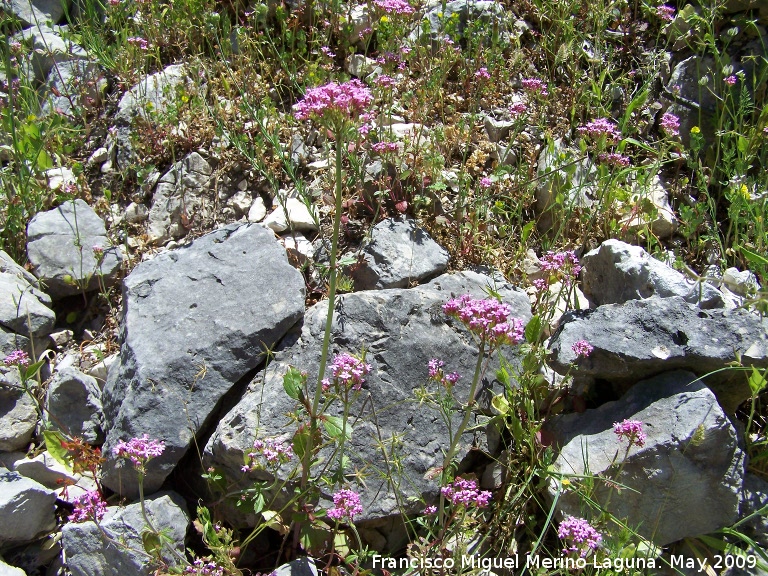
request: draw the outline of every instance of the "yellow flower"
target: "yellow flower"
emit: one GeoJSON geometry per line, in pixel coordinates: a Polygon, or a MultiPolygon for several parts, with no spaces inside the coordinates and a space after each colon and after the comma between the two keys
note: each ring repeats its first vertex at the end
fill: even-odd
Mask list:
{"type": "Polygon", "coordinates": [[[388,22],[389,20],[388,16],[384,15],[380,18],[380,20],[383,24],[384,23],[388,22]]]}
{"type": "Polygon", "coordinates": [[[752,199],[751,198],[748,188],[746,184],[742,184],[739,191],[744,198],[748,200],[752,199]]]}
{"type": "Polygon", "coordinates": [[[563,488],[566,488],[570,486],[571,484],[570,480],[566,478],[564,478],[561,480],[561,484],[563,488]]]}
{"type": "Polygon", "coordinates": [[[693,134],[699,134],[700,132],[700,128],[697,126],[693,126],[690,131],[693,134]]]}

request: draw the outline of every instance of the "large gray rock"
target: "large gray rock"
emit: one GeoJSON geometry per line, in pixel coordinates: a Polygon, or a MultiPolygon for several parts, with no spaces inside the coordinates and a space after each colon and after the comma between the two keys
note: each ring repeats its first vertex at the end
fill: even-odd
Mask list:
{"type": "Polygon", "coordinates": [[[413,282],[418,282],[435,276],[445,271],[449,260],[449,253],[431,238],[428,233],[419,227],[413,219],[387,219],[376,225],[371,232],[371,239],[363,247],[363,261],[350,267],[350,274],[354,280],[356,290],[399,288],[406,288],[413,282]]]}
{"type": "MultiPolygon", "coordinates": [[[[639,383],[618,401],[605,404],[598,409],[554,418],[547,426],[560,450],[553,467],[557,473],[576,476],[571,481],[582,484],[578,477],[588,474],[602,477],[595,480],[592,498],[641,535],[662,546],[681,539],[705,534],[731,524],[738,519],[739,503],[745,471],[745,456],[738,446],[737,433],[709,389],[690,372],[677,371],[663,374],[639,383]],[[620,443],[613,429],[614,423],[625,419],[641,421],[647,437],[644,447],[632,446],[627,453],[627,442],[620,443]],[[616,485],[622,486],[620,495],[616,485]]],[[[560,512],[580,517],[591,515],[577,490],[568,490],[560,493],[557,505],[560,512]]],[[[550,498],[558,492],[558,484],[555,480],[549,487],[550,498]]]]}
{"type": "Polygon", "coordinates": [[[598,249],[594,249],[582,257],[582,290],[592,306],[626,302],[630,300],[647,298],[655,296],[664,298],[674,296],[681,297],[690,303],[697,304],[702,308],[723,308],[725,303],[719,290],[707,283],[696,283],[687,279],[684,275],[651,256],[641,247],[631,245],[615,239],[604,241],[598,249]]]}
{"type": "Polygon", "coordinates": [[[0,576],[26,576],[26,572],[20,568],[9,565],[4,562],[0,558],[0,576]]]}
{"type": "MultiPolygon", "coordinates": [[[[143,516],[140,502],[123,507],[110,506],[98,527],[93,521],[65,524],[62,530],[63,536],[62,542],[67,566],[73,576],[150,576],[158,567],[157,562],[146,553],[142,539],[142,533],[149,528],[143,516]]],[[[185,502],[178,494],[167,492],[145,499],[146,513],[153,527],[167,536],[170,542],[163,545],[162,558],[170,566],[177,566],[184,557],[186,532],[190,520],[185,502]]]]}
{"type": "Polygon", "coordinates": [[[54,209],[36,214],[31,220],[27,229],[28,238],[27,251],[34,273],[54,299],[99,289],[101,281],[107,287],[116,281],[122,259],[120,252],[116,247],[110,247],[104,222],[82,199],[72,201],[68,201],[54,209]],[[102,248],[103,258],[99,263],[93,247],[102,248]]]}
{"type": "MultiPolygon", "coordinates": [[[[12,39],[29,46],[29,59],[21,65],[28,78],[33,79],[39,83],[44,82],[53,68],[59,64],[75,59],[85,59],[88,55],[83,48],[64,39],[61,34],[61,26],[49,26],[43,22],[38,25],[32,24],[32,26],[15,34],[12,39]]],[[[29,0],[19,0],[24,3],[29,0]]]]}
{"type": "Polygon", "coordinates": [[[26,450],[37,425],[38,413],[34,402],[28,393],[22,387],[17,368],[0,365],[0,451],[26,450]]]}
{"type": "MultiPolygon", "coordinates": [[[[453,39],[457,41],[461,39],[466,40],[478,29],[472,27],[482,22],[484,34],[480,36],[488,37],[486,41],[490,41],[490,30],[498,30],[500,37],[507,42],[510,36],[505,23],[506,17],[504,8],[500,3],[487,0],[453,0],[445,3],[440,0],[432,0],[425,8],[424,18],[428,21],[428,34],[433,43],[442,44],[442,35],[448,22],[455,24],[456,35],[453,39]]],[[[409,41],[414,42],[419,40],[424,31],[419,23],[409,35],[409,41]]]]}
{"type": "Polygon", "coordinates": [[[71,2],[62,0],[6,0],[0,6],[0,10],[7,11],[17,17],[26,26],[32,26],[49,22],[56,24],[61,20],[69,6],[71,2]]]}
{"type": "Polygon", "coordinates": [[[604,305],[592,310],[566,313],[550,343],[550,365],[562,375],[571,370],[575,376],[589,376],[617,383],[630,384],[640,379],[674,369],[688,369],[703,377],[705,382],[711,388],[726,411],[733,412],[739,404],[751,396],[746,373],[740,370],[724,370],[713,374],[709,373],[725,368],[740,357],[743,366],[768,367],[768,321],[744,310],[702,310],[678,297],[629,300],[623,304],[604,305]],[[587,340],[595,349],[589,357],[578,359],[571,346],[579,340],[587,340]]]}
{"type": "Polygon", "coordinates": [[[104,72],[97,63],[79,59],[60,63],[51,70],[46,83],[50,93],[43,105],[43,111],[47,113],[56,112],[72,117],[79,117],[85,110],[92,110],[101,104],[103,94],[107,87],[107,82],[104,72]]]}
{"type": "Polygon", "coordinates": [[[155,189],[152,205],[149,211],[147,232],[149,239],[158,244],[162,244],[171,239],[176,239],[186,235],[190,223],[198,212],[212,209],[213,193],[209,186],[213,172],[212,166],[199,154],[194,152],[172,166],[160,179],[155,189]]]}
{"type": "Polygon", "coordinates": [[[53,332],[56,318],[54,313],[50,308],[52,303],[50,297],[44,292],[36,287],[38,283],[36,279],[31,284],[26,275],[17,274],[13,270],[6,271],[0,271],[0,326],[10,331],[27,336],[44,336],[53,332]]]}
{"type": "Polygon", "coordinates": [[[67,435],[80,437],[89,444],[99,444],[103,442],[101,392],[96,379],[81,372],[73,367],[68,367],[55,373],[52,380],[48,386],[46,397],[46,418],[51,426],[62,431],[67,435]]]}
{"type": "Polygon", "coordinates": [[[300,273],[289,265],[284,249],[276,241],[273,234],[261,225],[230,225],[200,238],[186,247],[165,253],[138,265],[124,281],[120,360],[111,367],[102,398],[108,436],[102,453],[108,456],[103,469],[103,483],[124,495],[136,496],[138,492],[137,477],[131,465],[112,456],[112,450],[117,443],[144,434],[167,443],[163,455],[150,461],[144,483],[145,494],[155,492],[182,457],[197,434],[206,427],[220,400],[244,375],[262,362],[268,352],[304,312],[304,282],[300,273]]]}
{"type": "MultiPolygon", "coordinates": [[[[359,354],[364,348],[372,370],[350,410],[354,431],[346,449],[351,469],[366,471],[365,481],[352,487],[361,494],[363,513],[354,519],[373,529],[403,512],[420,512],[420,497],[432,502],[438,496],[439,482],[432,473],[442,466],[444,454],[450,442],[446,426],[437,410],[418,403],[414,392],[428,381],[428,363],[431,358],[444,359],[446,372],[458,371],[462,376],[454,390],[460,402],[466,401],[478,353],[477,345],[462,325],[443,314],[442,305],[454,295],[470,293],[477,297],[486,297],[483,288],[490,284],[514,310],[513,315],[527,322],[532,317],[526,294],[506,283],[495,283],[487,276],[465,271],[460,274],[440,276],[427,285],[409,289],[395,289],[345,294],[338,299],[331,338],[330,352],[359,354]],[[394,437],[406,449],[400,450],[398,471],[387,470],[378,439],[391,451],[394,437]],[[397,488],[387,479],[393,475],[397,488]]],[[[327,303],[322,302],[307,311],[300,334],[295,330],[272,363],[254,379],[244,397],[222,420],[205,448],[204,465],[215,467],[246,488],[253,479],[266,479],[264,471],[241,472],[241,467],[256,438],[290,437],[296,428],[286,413],[295,410],[295,402],[286,395],[282,381],[289,366],[307,372],[311,390],[318,376],[320,353],[327,313],[327,303]]],[[[487,406],[499,360],[497,351],[488,363],[478,401],[487,406]]],[[[232,511],[229,520],[246,525],[254,521],[253,514],[232,511]]],[[[464,458],[472,442],[472,433],[467,433],[460,441],[458,455],[464,458]]],[[[503,354],[512,362],[517,364],[517,350],[506,346],[503,354]]],[[[337,401],[324,413],[335,416],[342,415],[337,401]]],[[[454,416],[452,424],[455,431],[463,414],[460,409],[454,416]]],[[[322,457],[331,457],[330,449],[322,457]]]]}
{"type": "Polygon", "coordinates": [[[31,542],[40,536],[55,529],[56,525],[55,512],[56,493],[29,479],[0,466],[0,518],[4,518],[0,525],[0,548],[31,542]]]}
{"type": "Polygon", "coordinates": [[[754,542],[764,550],[768,550],[768,517],[764,510],[768,504],[768,483],[755,474],[748,473],[744,480],[740,511],[740,519],[745,520],[740,526],[740,532],[751,538],[754,542]],[[760,510],[764,511],[761,515],[760,510]]]}

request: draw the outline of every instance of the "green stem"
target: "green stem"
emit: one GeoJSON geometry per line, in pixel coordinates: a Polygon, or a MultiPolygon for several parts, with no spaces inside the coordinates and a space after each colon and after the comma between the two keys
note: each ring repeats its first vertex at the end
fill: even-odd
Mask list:
{"type": "MultiPolygon", "coordinates": [[[[450,465],[457,451],[460,440],[468,425],[472,413],[472,409],[475,403],[475,396],[480,379],[484,357],[485,345],[485,341],[481,340],[474,374],[463,419],[453,439],[448,452],[444,460],[442,473],[443,485],[446,482],[450,465]]],[[[445,497],[441,494],[439,515],[441,524],[444,516],[445,497]]]]}
{"type": "Polygon", "coordinates": [[[320,362],[310,418],[310,433],[308,443],[308,449],[305,451],[301,483],[302,488],[306,487],[309,476],[309,471],[314,438],[318,428],[317,413],[322,393],[322,381],[324,377],[328,356],[335,304],[336,286],[336,268],[338,245],[342,207],[342,161],[343,129],[336,129],[335,133],[336,137],[336,168],[335,205],[334,224],[330,257],[328,308],[320,362]]]}

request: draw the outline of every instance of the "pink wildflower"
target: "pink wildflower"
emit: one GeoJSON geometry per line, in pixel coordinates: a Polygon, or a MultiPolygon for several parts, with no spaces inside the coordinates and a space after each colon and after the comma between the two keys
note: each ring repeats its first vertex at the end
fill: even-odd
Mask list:
{"type": "Polygon", "coordinates": [[[436,358],[432,358],[428,363],[429,375],[430,378],[434,378],[438,376],[441,370],[444,365],[443,361],[436,358]]]}
{"type": "Polygon", "coordinates": [[[14,366],[25,367],[29,365],[30,359],[27,353],[22,350],[15,350],[6,356],[3,362],[7,366],[14,366]]]}
{"type": "Polygon", "coordinates": [[[656,16],[665,21],[673,21],[675,18],[675,8],[667,5],[661,5],[656,8],[656,16]]]}
{"type": "Polygon", "coordinates": [[[196,558],[192,564],[184,569],[183,574],[199,576],[224,576],[224,568],[220,566],[213,560],[206,562],[202,559],[196,558]]]}
{"type": "Polygon", "coordinates": [[[643,422],[625,419],[622,423],[614,423],[614,433],[619,437],[619,441],[627,440],[630,446],[635,445],[639,447],[644,446],[647,436],[643,431],[643,422]]]}
{"type": "Polygon", "coordinates": [[[537,93],[543,96],[548,96],[547,86],[542,80],[535,78],[527,78],[522,80],[522,85],[525,90],[532,93],[537,93]]]}
{"type": "Polygon", "coordinates": [[[149,44],[146,39],[139,37],[131,37],[127,39],[128,43],[132,45],[137,46],[140,50],[145,51],[149,49],[149,44]]]}
{"type": "Polygon", "coordinates": [[[575,353],[577,357],[588,357],[594,351],[594,347],[585,340],[580,340],[573,343],[571,347],[573,352],[575,353]]]}
{"type": "Polygon", "coordinates": [[[676,115],[666,112],[662,117],[660,124],[661,128],[670,136],[677,136],[679,133],[680,124],[679,119],[676,115]]]}
{"type": "Polygon", "coordinates": [[[385,74],[380,74],[374,81],[377,85],[387,88],[393,88],[396,84],[396,80],[390,76],[385,74]]]}
{"type": "Polygon", "coordinates": [[[724,79],[725,83],[731,86],[735,85],[738,81],[738,80],[737,76],[733,75],[731,75],[724,79]]]}
{"type": "Polygon", "coordinates": [[[340,520],[345,517],[351,520],[357,515],[363,512],[359,494],[347,489],[342,489],[335,493],[333,497],[334,507],[327,511],[327,516],[335,520],[340,520]]]}
{"type": "Polygon", "coordinates": [[[343,353],[335,356],[331,366],[334,378],[342,387],[347,388],[351,387],[355,390],[360,390],[363,382],[365,382],[364,376],[371,371],[371,365],[366,363],[347,353],[343,353]]]}
{"type": "Polygon", "coordinates": [[[501,303],[494,299],[474,299],[468,293],[460,297],[449,300],[443,307],[444,312],[461,320],[468,328],[472,332],[495,347],[506,343],[519,344],[524,338],[524,325],[521,319],[511,318],[512,310],[508,304],[501,303]]]}
{"type": "Polygon", "coordinates": [[[540,258],[540,265],[541,269],[556,275],[562,277],[567,285],[570,285],[573,280],[578,277],[581,267],[574,251],[555,252],[549,251],[540,258]]]}
{"type": "Polygon", "coordinates": [[[562,539],[566,541],[566,546],[563,550],[564,555],[573,552],[578,552],[582,558],[586,557],[590,550],[598,550],[603,536],[584,519],[568,516],[560,524],[558,531],[558,536],[562,539]]]}
{"type": "Polygon", "coordinates": [[[90,520],[96,521],[100,521],[106,513],[107,505],[100,494],[96,489],[85,493],[73,500],[74,508],[73,514],[69,515],[68,519],[73,522],[78,523],[90,520]]]}
{"type": "Polygon", "coordinates": [[[127,442],[121,441],[114,447],[113,452],[115,456],[130,459],[136,468],[142,470],[145,464],[150,460],[161,455],[165,449],[165,445],[163,441],[150,440],[146,433],[140,438],[135,437],[127,442]]]}
{"type": "Polygon", "coordinates": [[[581,135],[585,135],[595,139],[605,136],[608,141],[615,141],[621,138],[621,134],[618,130],[616,124],[606,118],[599,118],[592,121],[583,126],[578,127],[577,130],[581,135]]]}
{"type": "Polygon", "coordinates": [[[373,150],[379,153],[392,152],[397,152],[399,148],[398,142],[377,142],[371,146],[373,150]]]}
{"type": "Polygon", "coordinates": [[[599,161],[610,166],[619,167],[627,167],[630,163],[630,159],[627,157],[617,153],[601,153],[598,157],[599,161]]]}
{"type": "Polygon", "coordinates": [[[518,102],[510,105],[509,110],[511,114],[515,116],[523,114],[527,112],[528,108],[526,104],[522,102],[518,102]]]}
{"type": "Polygon", "coordinates": [[[488,177],[485,177],[480,180],[480,186],[485,189],[490,188],[493,184],[493,183],[492,179],[488,177]]]}
{"type": "Polygon", "coordinates": [[[376,6],[389,14],[395,14],[408,15],[414,13],[414,8],[404,0],[373,0],[376,6]]]}
{"type": "Polygon", "coordinates": [[[437,507],[435,506],[428,506],[424,509],[423,514],[426,515],[433,515],[437,513],[437,507]]]}
{"type": "Polygon", "coordinates": [[[328,46],[324,46],[320,48],[321,52],[327,57],[330,58],[334,58],[336,55],[328,46]]]}
{"type": "Polygon", "coordinates": [[[296,111],[294,115],[297,120],[308,120],[312,115],[323,116],[327,114],[337,114],[347,118],[352,118],[362,113],[373,101],[373,97],[369,89],[357,79],[354,79],[342,84],[330,83],[323,86],[307,90],[306,94],[295,106],[296,111]]]}
{"type": "Polygon", "coordinates": [[[466,507],[474,506],[482,508],[487,506],[492,496],[491,492],[487,491],[479,491],[475,480],[466,480],[459,478],[448,485],[441,488],[442,495],[451,503],[455,505],[463,505],[466,507]]]}
{"type": "Polygon", "coordinates": [[[248,463],[241,468],[243,472],[258,468],[256,461],[258,457],[263,457],[267,464],[273,467],[277,467],[290,461],[294,455],[292,445],[284,443],[275,439],[268,439],[266,440],[256,439],[253,444],[254,451],[248,454],[248,463]]]}
{"type": "Polygon", "coordinates": [[[482,67],[476,71],[474,75],[476,78],[481,79],[490,79],[490,75],[486,67],[482,67]]]}

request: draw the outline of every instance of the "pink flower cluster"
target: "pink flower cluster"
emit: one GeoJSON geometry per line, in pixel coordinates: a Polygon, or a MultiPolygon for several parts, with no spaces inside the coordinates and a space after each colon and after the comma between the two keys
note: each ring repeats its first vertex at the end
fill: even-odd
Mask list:
{"type": "Polygon", "coordinates": [[[250,464],[246,464],[241,467],[242,472],[246,472],[258,468],[256,461],[259,456],[263,457],[267,463],[274,466],[278,466],[288,462],[293,458],[294,454],[292,445],[281,442],[275,439],[267,439],[266,441],[258,439],[253,444],[254,451],[248,454],[250,464]]]}
{"type": "Polygon", "coordinates": [[[414,13],[414,8],[404,0],[374,0],[374,4],[379,8],[390,14],[395,14],[408,15],[414,13]]]}
{"type": "Polygon", "coordinates": [[[450,502],[455,505],[463,505],[467,507],[474,505],[480,509],[487,506],[492,496],[491,492],[478,490],[477,483],[473,480],[467,480],[459,478],[448,485],[441,488],[442,495],[450,502]]]}
{"type": "Polygon", "coordinates": [[[89,520],[100,521],[107,511],[107,503],[103,500],[101,495],[98,490],[93,490],[85,493],[78,497],[73,501],[74,509],[73,514],[68,516],[69,521],[77,523],[84,522],[89,520]]]}
{"type": "Polygon", "coordinates": [[[542,80],[535,78],[526,78],[522,80],[522,85],[525,90],[532,93],[537,93],[543,96],[548,96],[547,86],[542,80]]]}
{"type": "Polygon", "coordinates": [[[656,8],[656,16],[665,21],[672,21],[675,19],[675,15],[676,11],[675,8],[667,5],[661,5],[656,8]]]}
{"type": "Polygon", "coordinates": [[[509,110],[512,115],[515,116],[521,115],[527,112],[528,107],[525,103],[521,102],[517,102],[509,106],[509,110]]]}
{"type": "Polygon", "coordinates": [[[571,347],[573,352],[575,353],[577,357],[589,357],[594,350],[594,347],[585,340],[580,340],[573,343],[571,347]]]}
{"type": "Polygon", "coordinates": [[[660,124],[662,130],[670,136],[675,136],[679,135],[679,130],[680,126],[679,119],[676,115],[669,113],[665,113],[662,117],[660,124]]]}
{"type": "Polygon", "coordinates": [[[135,437],[127,442],[121,441],[114,447],[113,451],[114,455],[118,457],[129,458],[137,468],[141,468],[150,460],[161,455],[165,448],[164,442],[149,439],[146,433],[140,438],[135,437]]]}
{"type": "Polygon", "coordinates": [[[625,167],[629,166],[631,159],[618,153],[599,153],[598,158],[601,163],[616,167],[625,167]]]}
{"type": "Polygon", "coordinates": [[[558,536],[562,539],[566,541],[566,546],[563,550],[564,555],[573,552],[578,552],[582,558],[587,556],[590,550],[597,550],[602,540],[602,535],[584,519],[568,516],[560,524],[558,531],[558,536]]]}
{"type": "Polygon", "coordinates": [[[724,80],[725,83],[731,86],[735,85],[738,81],[738,80],[737,76],[733,75],[727,76],[724,80]]]}
{"type": "Polygon", "coordinates": [[[481,79],[490,79],[491,76],[486,67],[482,67],[476,71],[474,75],[476,78],[481,79]]]}
{"type": "Polygon", "coordinates": [[[619,423],[614,423],[614,433],[619,437],[619,441],[627,440],[630,447],[633,445],[640,447],[644,446],[647,436],[643,431],[643,422],[626,419],[619,423]]]}
{"type": "Polygon", "coordinates": [[[334,377],[341,386],[347,388],[351,387],[355,390],[360,390],[362,384],[366,380],[362,377],[371,372],[371,365],[347,353],[344,353],[335,355],[331,368],[334,377]]]}
{"type": "Polygon", "coordinates": [[[364,111],[374,100],[370,90],[359,80],[354,79],[342,84],[332,82],[323,86],[307,90],[305,96],[295,106],[295,118],[299,120],[309,119],[313,115],[322,116],[328,113],[338,113],[347,118],[355,117],[364,111]]]}
{"type": "Polygon", "coordinates": [[[3,362],[7,366],[14,366],[25,367],[29,365],[30,359],[27,353],[22,350],[15,350],[6,356],[3,362]]]}
{"type": "Polygon", "coordinates": [[[472,332],[495,347],[506,343],[519,344],[524,338],[524,325],[521,319],[511,318],[512,310],[508,304],[501,303],[494,299],[474,299],[469,293],[456,298],[452,299],[442,306],[446,314],[457,318],[463,322],[472,332]]]}
{"type": "Polygon", "coordinates": [[[574,251],[569,251],[555,252],[549,251],[540,258],[540,266],[542,270],[561,276],[566,284],[570,285],[574,279],[576,279],[581,271],[581,267],[574,251]]]}
{"type": "Polygon", "coordinates": [[[488,177],[483,177],[480,181],[480,186],[485,189],[492,187],[493,183],[492,179],[488,177]]]}
{"type": "Polygon", "coordinates": [[[183,574],[186,574],[198,576],[224,576],[224,568],[220,566],[213,560],[206,562],[202,559],[196,558],[192,565],[185,567],[183,574]]]}
{"type": "Polygon", "coordinates": [[[456,372],[445,374],[442,369],[445,365],[443,361],[433,357],[428,363],[429,378],[448,387],[455,385],[460,378],[460,375],[456,372]]]}
{"type": "Polygon", "coordinates": [[[385,88],[392,88],[398,83],[394,78],[390,76],[385,74],[380,74],[374,81],[376,84],[385,88]]]}
{"type": "Polygon", "coordinates": [[[586,125],[578,127],[577,130],[581,135],[590,137],[596,139],[604,136],[609,141],[615,141],[621,139],[621,134],[618,129],[616,124],[606,118],[599,118],[589,122],[586,125]]]}
{"type": "Polygon", "coordinates": [[[398,142],[377,142],[371,146],[373,150],[379,153],[392,152],[397,152],[399,148],[398,142]]]}
{"type": "Polygon", "coordinates": [[[149,44],[147,40],[143,38],[139,37],[131,37],[127,39],[128,43],[138,47],[140,50],[145,51],[149,49],[149,44]]]}
{"type": "Polygon", "coordinates": [[[334,507],[327,511],[327,516],[335,520],[340,520],[344,518],[351,520],[357,515],[363,512],[359,494],[347,489],[342,489],[335,493],[333,497],[334,507]]]}

